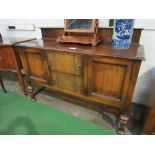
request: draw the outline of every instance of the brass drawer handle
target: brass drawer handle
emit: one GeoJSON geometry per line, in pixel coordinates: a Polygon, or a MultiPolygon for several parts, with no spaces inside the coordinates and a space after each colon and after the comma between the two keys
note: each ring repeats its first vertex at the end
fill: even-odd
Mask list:
{"type": "Polygon", "coordinates": [[[81,64],[77,65],[77,70],[80,74],[81,72],[81,64]]]}
{"type": "Polygon", "coordinates": [[[2,55],[1,57],[0,55],[0,61],[4,60],[3,59],[2,55]]]}

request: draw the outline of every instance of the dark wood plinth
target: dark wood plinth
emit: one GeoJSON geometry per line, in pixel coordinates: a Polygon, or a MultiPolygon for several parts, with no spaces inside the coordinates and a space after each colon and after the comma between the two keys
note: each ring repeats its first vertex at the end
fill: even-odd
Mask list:
{"type": "Polygon", "coordinates": [[[102,41],[98,36],[92,37],[94,36],[59,36],[56,41],[58,43],[62,42],[63,43],[73,43],[88,44],[92,44],[90,45],[95,46],[102,41]]]}

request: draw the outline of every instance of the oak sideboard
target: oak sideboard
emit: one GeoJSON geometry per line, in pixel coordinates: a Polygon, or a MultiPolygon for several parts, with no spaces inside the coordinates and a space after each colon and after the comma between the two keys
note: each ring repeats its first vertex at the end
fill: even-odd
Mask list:
{"type": "Polygon", "coordinates": [[[66,43],[56,43],[56,37],[62,33],[62,29],[56,29],[42,28],[42,32],[43,38],[16,44],[15,47],[15,52],[19,54],[26,77],[26,83],[27,91],[30,95],[33,101],[35,100],[35,96],[40,90],[35,91],[34,89],[35,85],[46,88],[57,94],[62,96],[70,100],[99,110],[100,111],[104,111],[104,110],[115,113],[117,115],[121,114],[120,121],[120,132],[123,132],[124,128],[123,124],[126,124],[128,118],[126,114],[131,104],[135,86],[139,71],[142,60],[144,60],[144,50],[143,46],[139,45],[141,30],[134,30],[131,48],[122,50],[113,49],[111,45],[111,41],[112,29],[102,29],[98,31],[103,38],[103,42],[98,45],[94,47],[87,45],[76,44],[66,43]]]}

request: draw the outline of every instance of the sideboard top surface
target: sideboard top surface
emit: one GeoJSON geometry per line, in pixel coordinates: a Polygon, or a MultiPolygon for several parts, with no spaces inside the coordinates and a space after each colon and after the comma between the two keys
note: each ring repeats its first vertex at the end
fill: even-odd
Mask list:
{"type": "Polygon", "coordinates": [[[110,43],[101,43],[96,46],[97,47],[93,47],[90,45],[84,45],[72,43],[56,43],[55,37],[54,39],[39,39],[21,43],[16,44],[16,46],[25,47],[36,48],[41,49],[45,49],[59,51],[65,51],[73,53],[78,53],[90,55],[106,56],[113,57],[124,58],[138,60],[144,60],[144,47],[141,45],[137,45],[133,44],[129,49],[113,49],[110,43]]]}
{"type": "Polygon", "coordinates": [[[1,39],[0,40],[0,46],[11,46],[17,43],[28,41],[35,39],[33,38],[25,38],[11,37],[5,37],[1,39]]]}

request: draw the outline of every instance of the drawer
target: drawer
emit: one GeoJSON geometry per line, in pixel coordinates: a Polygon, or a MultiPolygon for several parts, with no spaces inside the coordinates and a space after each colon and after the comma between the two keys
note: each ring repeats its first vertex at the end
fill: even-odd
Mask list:
{"type": "Polygon", "coordinates": [[[52,72],[52,85],[57,88],[63,89],[69,91],[77,93],[80,93],[80,95],[83,91],[83,78],[79,76],[70,74],[63,73],[57,72],[52,72]]]}
{"type": "Polygon", "coordinates": [[[48,51],[47,57],[48,55],[48,59],[49,67],[51,71],[56,71],[64,73],[68,73],[77,75],[81,75],[83,72],[83,57],[79,54],[68,53],[64,52],[54,51],[50,51],[49,53],[48,51]]]}

